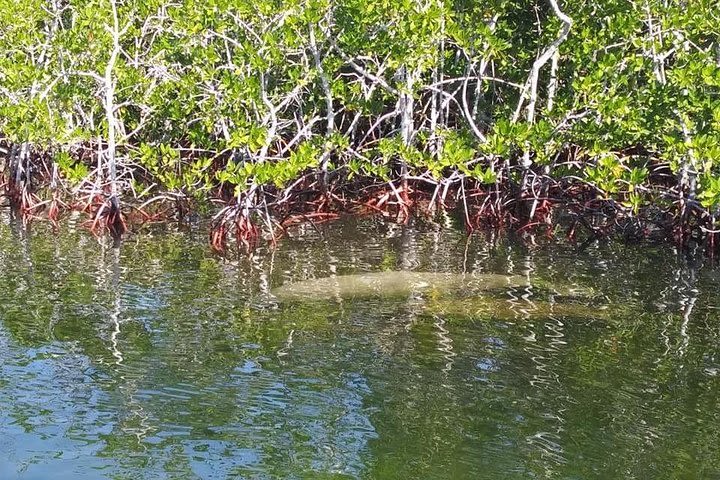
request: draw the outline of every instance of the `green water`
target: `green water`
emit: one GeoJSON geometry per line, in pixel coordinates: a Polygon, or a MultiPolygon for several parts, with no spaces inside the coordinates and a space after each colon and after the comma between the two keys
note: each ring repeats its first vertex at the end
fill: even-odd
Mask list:
{"type": "Polygon", "coordinates": [[[210,253],[203,231],[144,233],[114,248],[67,227],[57,238],[40,231],[28,234],[4,217],[0,222],[0,479],[87,479],[364,478],[369,479],[720,478],[720,272],[661,247],[593,246],[579,253],[564,245],[530,247],[506,241],[499,243],[450,231],[423,232],[368,221],[307,231],[283,242],[279,249],[228,261],[210,253]],[[435,309],[436,301],[462,306],[479,300],[471,292],[457,298],[433,299],[430,294],[284,305],[276,303],[270,289],[288,282],[386,269],[523,275],[540,287],[506,288],[486,300],[504,304],[503,314],[473,313],[472,308],[435,309]],[[572,301],[581,306],[577,314],[528,316],[535,303],[572,301]],[[552,285],[572,286],[593,294],[574,299],[554,298],[552,285]]]}

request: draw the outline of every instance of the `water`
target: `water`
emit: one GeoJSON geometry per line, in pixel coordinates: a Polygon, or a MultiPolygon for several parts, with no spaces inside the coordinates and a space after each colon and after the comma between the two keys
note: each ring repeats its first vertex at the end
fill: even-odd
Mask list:
{"type": "MultiPolygon", "coordinates": [[[[720,478],[720,343],[718,271],[659,247],[594,246],[580,253],[565,245],[530,247],[506,241],[494,242],[449,231],[423,233],[370,221],[337,225],[284,240],[279,250],[228,261],[210,253],[201,232],[149,232],[129,239],[118,249],[68,228],[57,238],[41,231],[27,234],[4,217],[0,223],[0,479],[177,479],[272,478],[457,479],[720,478]],[[506,306],[499,315],[468,308],[436,309],[429,295],[277,305],[270,289],[284,283],[332,275],[401,268],[424,271],[500,273],[527,276],[540,287],[509,288],[486,299],[506,306]],[[526,312],[551,299],[552,285],[577,287],[583,298],[557,301],[585,302],[576,314],[532,316],[526,312]]],[[[472,305],[473,294],[443,300],[445,305],[472,305]]]]}

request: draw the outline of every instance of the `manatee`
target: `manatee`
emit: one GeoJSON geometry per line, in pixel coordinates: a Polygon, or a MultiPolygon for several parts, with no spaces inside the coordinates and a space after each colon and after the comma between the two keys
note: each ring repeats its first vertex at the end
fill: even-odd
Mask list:
{"type": "Polygon", "coordinates": [[[487,274],[462,274],[407,271],[384,271],[378,272],[334,276],[307,280],[283,285],[270,292],[280,301],[302,301],[380,297],[400,297],[420,293],[431,295],[455,292],[476,292],[492,290],[500,291],[512,288],[528,287],[530,283],[526,277],[511,275],[487,274]]]}
{"type": "Polygon", "coordinates": [[[608,313],[600,307],[576,302],[578,294],[586,299],[589,291],[578,287],[554,286],[547,290],[571,297],[573,301],[550,302],[542,300],[526,301],[512,299],[522,297],[520,290],[532,286],[533,282],[522,276],[494,274],[464,274],[406,271],[384,271],[378,272],[333,276],[306,280],[282,285],[270,291],[281,303],[305,303],[323,301],[337,301],[370,298],[400,298],[420,295],[426,299],[421,308],[427,313],[433,314],[501,318],[537,318],[555,315],[589,318],[605,317],[608,313]],[[513,296],[505,295],[512,290],[517,290],[513,296]]]}
{"type": "Polygon", "coordinates": [[[367,273],[326,277],[286,284],[274,289],[271,293],[280,301],[302,301],[380,297],[400,297],[420,293],[444,293],[470,288],[474,290],[496,290],[504,288],[525,286],[529,284],[526,278],[518,276],[498,275],[493,274],[469,275],[445,273],[404,271],[384,271],[367,273]]]}

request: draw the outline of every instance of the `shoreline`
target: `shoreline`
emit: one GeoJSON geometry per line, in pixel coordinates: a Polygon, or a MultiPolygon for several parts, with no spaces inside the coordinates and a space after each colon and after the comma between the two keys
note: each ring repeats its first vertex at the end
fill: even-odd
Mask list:
{"type": "MultiPolygon", "coordinates": [[[[147,224],[199,220],[209,223],[209,244],[215,251],[222,252],[234,243],[246,253],[264,241],[274,245],[295,226],[305,224],[313,226],[346,217],[376,216],[402,225],[412,220],[434,225],[453,223],[467,232],[505,232],[520,236],[562,237],[581,246],[597,240],[616,239],[631,242],[665,242],[683,248],[692,243],[702,244],[708,256],[714,256],[717,248],[714,231],[708,231],[713,216],[696,202],[682,224],[679,211],[673,211],[678,200],[666,200],[665,208],[650,200],[635,209],[616,199],[600,197],[598,189],[576,176],[553,178],[528,171],[521,183],[507,179],[517,178],[517,169],[510,168],[497,183],[489,185],[464,177],[445,176],[437,179],[424,177],[388,180],[356,176],[349,178],[338,169],[323,188],[320,171],[309,169],[283,189],[264,185],[254,192],[229,197],[222,182],[214,186],[214,190],[195,197],[184,193],[158,190],[137,195],[138,183],[124,190],[113,209],[110,185],[93,182],[90,175],[74,185],[54,171],[50,176],[41,174],[52,171],[53,160],[41,154],[32,157],[31,172],[40,172],[17,184],[10,173],[8,159],[4,158],[3,194],[7,206],[25,223],[44,220],[57,229],[70,211],[82,215],[82,225],[95,235],[109,234],[116,238],[147,224]]],[[[658,184],[644,193],[649,199],[674,195],[671,187],[658,184]]],[[[142,178],[146,173],[125,165],[122,176],[142,178]]]]}

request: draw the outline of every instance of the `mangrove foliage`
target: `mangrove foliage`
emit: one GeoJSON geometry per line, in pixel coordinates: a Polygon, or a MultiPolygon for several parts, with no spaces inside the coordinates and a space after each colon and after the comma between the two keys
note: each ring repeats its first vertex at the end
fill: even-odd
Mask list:
{"type": "Polygon", "coordinates": [[[197,213],[213,216],[212,245],[223,249],[229,233],[249,249],[261,236],[274,239],[294,223],[329,220],[346,211],[380,213],[405,221],[413,214],[435,215],[455,207],[468,228],[508,226],[553,234],[564,224],[570,237],[596,238],[621,233],[627,237],[670,236],[680,243],[702,240],[713,248],[720,205],[720,14],[717,0],[489,0],[480,2],[461,0],[0,0],[0,148],[4,193],[25,218],[42,217],[54,222],[70,211],[84,211],[92,229],[122,233],[131,223],[197,213]]]}

